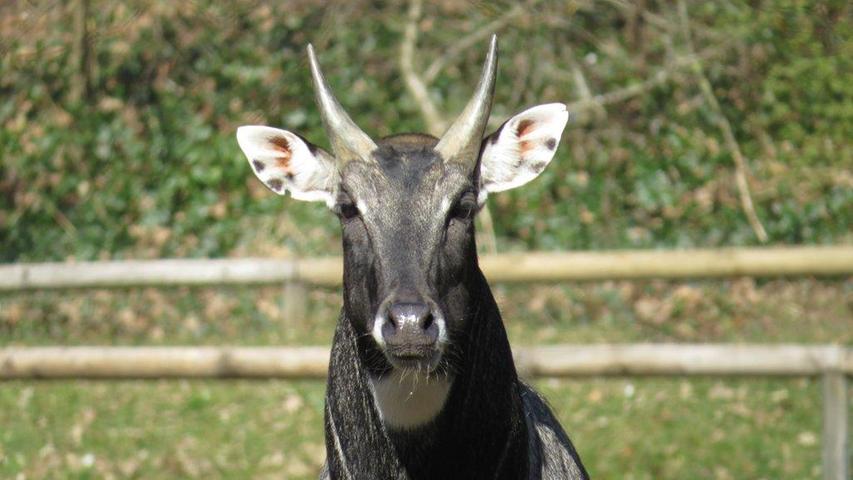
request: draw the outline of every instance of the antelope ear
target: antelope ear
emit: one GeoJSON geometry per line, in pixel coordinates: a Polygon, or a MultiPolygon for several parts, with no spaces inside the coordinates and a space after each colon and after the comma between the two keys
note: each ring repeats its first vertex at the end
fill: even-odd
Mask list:
{"type": "Polygon", "coordinates": [[[568,119],[568,111],[562,102],[537,106],[524,111],[512,117],[484,140],[480,162],[481,192],[498,192],[521,186],[537,177],[552,159],[568,119]]]}
{"type": "Polygon", "coordinates": [[[246,156],[255,174],[270,190],[279,195],[283,195],[289,190],[294,199],[306,201],[324,201],[329,205],[333,204],[335,187],[338,176],[333,157],[322,149],[311,144],[292,132],[265,126],[242,126],[237,129],[237,142],[246,156]]]}

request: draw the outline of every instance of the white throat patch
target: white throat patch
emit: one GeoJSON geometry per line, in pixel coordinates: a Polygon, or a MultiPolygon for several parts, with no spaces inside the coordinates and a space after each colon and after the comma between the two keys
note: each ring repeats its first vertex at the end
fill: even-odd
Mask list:
{"type": "Polygon", "coordinates": [[[440,412],[445,402],[453,381],[452,377],[429,377],[411,371],[404,373],[396,369],[381,378],[370,377],[370,387],[382,421],[386,426],[397,429],[412,429],[430,421],[440,412]]]}

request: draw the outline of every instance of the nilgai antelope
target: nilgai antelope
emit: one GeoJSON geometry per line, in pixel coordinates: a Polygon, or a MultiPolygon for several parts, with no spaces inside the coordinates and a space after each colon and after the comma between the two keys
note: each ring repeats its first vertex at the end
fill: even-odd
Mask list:
{"type": "Polygon", "coordinates": [[[317,102],[331,148],[329,153],[292,132],[264,126],[240,126],[237,140],[257,176],[273,192],[306,201],[323,201],[340,218],[344,252],[343,309],[337,324],[331,354],[325,408],[325,440],[327,456],[321,479],[583,479],[588,477],[573,445],[543,399],[518,378],[499,310],[477,261],[473,218],[490,193],[518,187],[535,178],[551,160],[569,116],[564,104],[543,104],[517,114],[484,139],[496,77],[497,43],[493,36],[476,93],[441,139],[423,134],[397,134],[375,141],[356,126],[330,91],[311,46],[307,47],[317,102]]]}

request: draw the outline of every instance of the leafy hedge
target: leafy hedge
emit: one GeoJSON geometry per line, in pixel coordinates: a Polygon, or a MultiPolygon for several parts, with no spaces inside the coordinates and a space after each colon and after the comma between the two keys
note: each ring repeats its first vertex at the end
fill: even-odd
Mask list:
{"type": "MultiPolygon", "coordinates": [[[[303,46],[313,41],[341,100],[364,129],[375,135],[424,129],[418,110],[399,77],[397,58],[406,11],[394,3],[355,1],[324,9],[319,1],[273,3],[151,0],[132,4],[91,0],[87,63],[74,46],[79,33],[73,20],[78,2],[19,2],[0,9],[0,261],[141,257],[333,252],[337,249],[336,223],[321,205],[279,199],[254,180],[233,138],[239,124],[263,123],[297,130],[320,144],[325,143],[311,92],[303,46]]],[[[540,179],[521,190],[494,196],[490,203],[501,248],[581,249],[739,245],[757,243],[738,201],[732,159],[690,69],[676,64],[688,51],[675,7],[651,1],[645,13],[619,2],[592,4],[535,1],[501,32],[502,60],[493,121],[536,103],[579,100],[585,85],[596,95],[648,81],[663,69],[667,79],[601,109],[585,109],[564,137],[557,158],[540,179]]],[[[755,207],[774,244],[850,242],[853,213],[853,35],[847,2],[786,0],[751,6],[738,2],[692,2],[689,6],[691,34],[709,80],[749,164],[755,207]]],[[[448,1],[426,6],[420,28],[418,68],[423,68],[462,36],[504,15],[514,5],[501,3],[467,7],[448,1]]],[[[431,95],[445,112],[458,112],[473,88],[486,42],[481,42],[450,62],[431,87],[431,95]]]]}

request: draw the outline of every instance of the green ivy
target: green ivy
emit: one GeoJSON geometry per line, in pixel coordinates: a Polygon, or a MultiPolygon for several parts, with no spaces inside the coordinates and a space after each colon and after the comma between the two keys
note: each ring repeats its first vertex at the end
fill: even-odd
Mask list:
{"type": "MultiPolygon", "coordinates": [[[[91,0],[90,91],[77,100],[72,94],[78,73],[73,47],[73,2],[37,9],[26,2],[2,11],[6,25],[0,43],[0,262],[168,256],[219,256],[267,253],[272,247],[303,255],[337,251],[337,226],[323,206],[281,199],[256,184],[233,138],[240,124],[261,123],[293,129],[321,145],[325,143],[306,67],[304,45],[314,41],[332,84],[356,121],[374,136],[424,129],[418,108],[402,83],[396,63],[406,12],[394,3],[354,1],[331,13],[316,1],[262,5],[248,1],[222,3],[202,0],[181,6],[163,0],[127,5],[91,0]]],[[[489,203],[501,249],[578,249],[707,247],[758,243],[740,207],[733,177],[733,159],[689,69],[676,69],[669,80],[597,112],[587,112],[565,133],[555,161],[538,180],[520,190],[494,196],[489,203]]],[[[850,11],[845,1],[788,0],[764,4],[693,2],[689,4],[695,48],[720,50],[702,65],[748,163],[754,204],[773,244],[851,242],[853,207],[853,70],[850,11]]],[[[579,67],[593,93],[605,93],[644,81],[686,50],[673,6],[648,4],[651,14],[670,26],[631,19],[627,11],[607,3],[585,6],[546,0],[501,32],[502,60],[493,116],[497,119],[537,103],[579,100],[579,89],[570,73],[572,61],[579,67]]],[[[462,36],[503,14],[505,5],[467,9],[441,2],[426,6],[416,64],[421,70],[462,36]]],[[[449,63],[429,89],[434,100],[449,117],[463,107],[478,74],[484,45],[478,44],[449,63]]]]}

